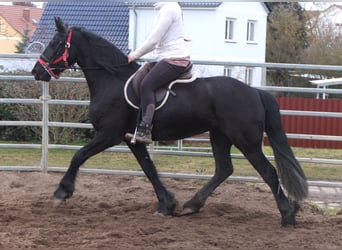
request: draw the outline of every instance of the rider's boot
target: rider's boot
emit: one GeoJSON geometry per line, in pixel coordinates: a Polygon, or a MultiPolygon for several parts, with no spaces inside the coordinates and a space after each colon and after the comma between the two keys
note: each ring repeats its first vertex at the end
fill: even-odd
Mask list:
{"type": "Polygon", "coordinates": [[[141,121],[138,127],[137,126],[137,131],[135,137],[136,141],[141,142],[147,144],[151,144],[152,142],[152,132],[151,134],[152,128],[152,124],[145,123],[144,121],[141,121]]]}
{"type": "Polygon", "coordinates": [[[126,133],[125,138],[128,140],[130,140],[131,144],[135,144],[136,142],[136,141],[147,144],[151,144],[152,142],[152,135],[151,131],[152,129],[152,125],[141,121],[139,125],[136,129],[136,131],[134,134],[128,133],[126,133]]]}

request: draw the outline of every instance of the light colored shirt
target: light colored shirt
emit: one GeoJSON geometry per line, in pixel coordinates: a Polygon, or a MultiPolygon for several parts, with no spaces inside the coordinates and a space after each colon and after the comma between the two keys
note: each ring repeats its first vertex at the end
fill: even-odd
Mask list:
{"type": "Polygon", "coordinates": [[[159,5],[161,7],[159,11],[157,19],[155,25],[153,29],[147,38],[139,48],[135,52],[134,50],[134,55],[137,59],[150,52],[153,51],[155,52],[157,62],[163,59],[182,58],[189,58],[189,53],[186,47],[184,39],[183,28],[183,23],[182,10],[177,2],[166,2],[159,5]]]}

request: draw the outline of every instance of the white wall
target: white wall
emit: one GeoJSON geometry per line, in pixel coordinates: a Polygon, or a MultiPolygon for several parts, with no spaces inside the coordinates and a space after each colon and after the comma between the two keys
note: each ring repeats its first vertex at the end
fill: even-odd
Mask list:
{"type": "MultiPolygon", "coordinates": [[[[188,43],[188,48],[191,54],[192,59],[203,59],[211,61],[217,60],[222,61],[255,62],[265,62],[266,39],[267,11],[263,3],[257,2],[224,2],[217,8],[183,8],[183,12],[185,36],[192,41],[188,43]],[[236,38],[235,42],[228,42],[224,40],[225,28],[225,21],[227,17],[230,18],[236,18],[236,38]],[[247,42],[247,20],[257,20],[256,42],[251,44],[247,42]]],[[[158,11],[146,8],[135,8],[136,16],[133,10],[130,11],[130,31],[129,46],[133,49],[144,41],[152,27],[158,11]]],[[[197,67],[202,76],[223,75],[223,67],[206,66],[204,67],[197,67]]],[[[252,85],[257,86],[264,84],[264,78],[265,72],[260,68],[254,68],[252,85]]],[[[245,69],[240,67],[234,67],[232,76],[244,81],[245,79],[245,69]]],[[[151,55],[146,57],[153,57],[151,55]]]]}
{"type": "Polygon", "coordinates": [[[3,73],[11,72],[20,71],[30,72],[33,68],[37,60],[38,59],[25,59],[7,58],[0,58],[0,72],[3,73]]]}
{"type": "Polygon", "coordinates": [[[226,59],[233,59],[234,61],[265,62],[266,32],[266,25],[267,15],[261,3],[257,2],[241,3],[225,2],[216,10],[190,10],[184,9],[184,18],[185,32],[188,37],[193,40],[190,48],[193,56],[216,58],[219,60],[226,59]],[[236,18],[237,30],[238,29],[236,43],[227,42],[224,40],[225,24],[225,20],[227,17],[236,18]],[[257,20],[257,44],[248,44],[246,40],[247,26],[247,19],[257,20]]]}

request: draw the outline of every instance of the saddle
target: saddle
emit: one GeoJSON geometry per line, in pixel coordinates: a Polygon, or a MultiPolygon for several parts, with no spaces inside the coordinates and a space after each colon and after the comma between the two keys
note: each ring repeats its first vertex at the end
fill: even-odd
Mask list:
{"type": "MultiPolygon", "coordinates": [[[[129,105],[136,109],[139,109],[140,99],[140,95],[139,91],[141,82],[148,72],[152,69],[156,62],[147,63],[140,67],[127,81],[124,88],[124,95],[126,100],[129,105]]],[[[171,82],[170,84],[155,91],[156,109],[157,110],[164,106],[168,99],[171,93],[172,96],[176,96],[176,93],[172,90],[172,86],[177,83],[189,83],[194,81],[197,77],[195,73],[192,68],[192,64],[190,62],[181,76],[179,76],[177,80],[171,82]]]]}

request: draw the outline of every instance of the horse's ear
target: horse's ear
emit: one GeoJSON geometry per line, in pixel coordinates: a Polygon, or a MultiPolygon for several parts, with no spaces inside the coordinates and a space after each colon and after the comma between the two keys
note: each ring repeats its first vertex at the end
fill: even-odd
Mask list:
{"type": "Polygon", "coordinates": [[[66,33],[68,29],[68,25],[62,21],[63,20],[59,17],[55,17],[55,19],[56,31],[60,33],[66,33]]]}

